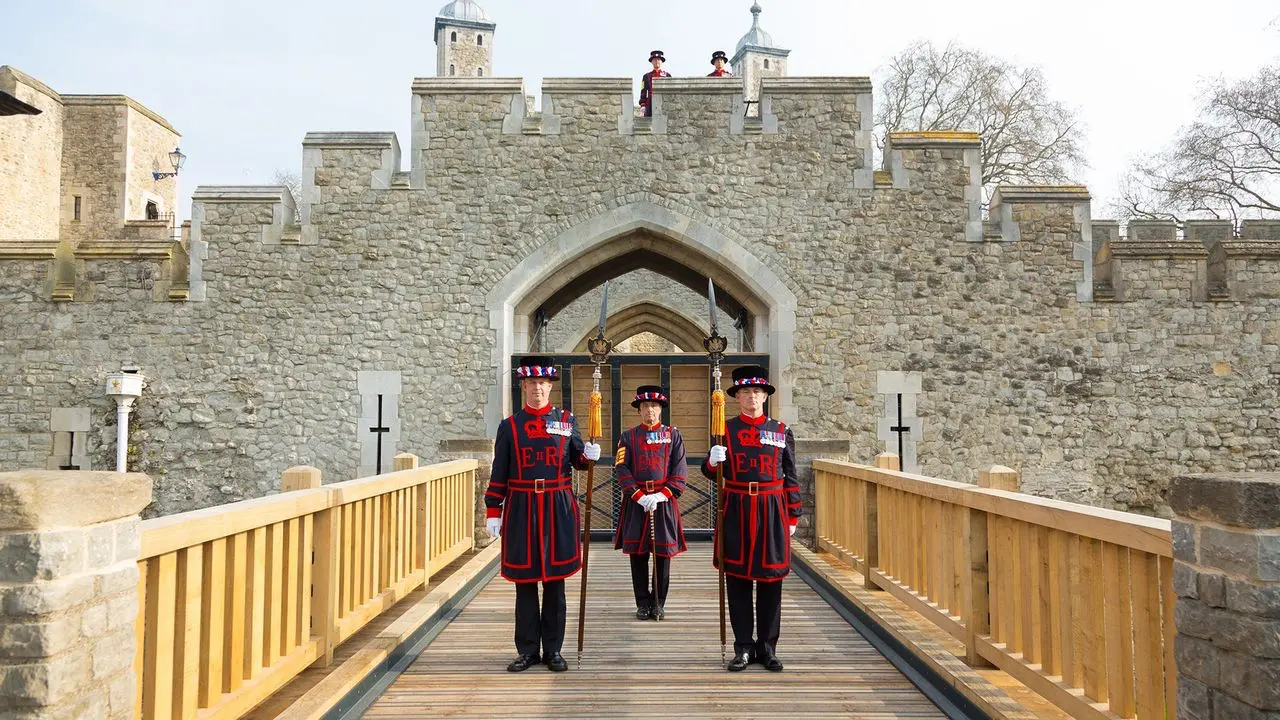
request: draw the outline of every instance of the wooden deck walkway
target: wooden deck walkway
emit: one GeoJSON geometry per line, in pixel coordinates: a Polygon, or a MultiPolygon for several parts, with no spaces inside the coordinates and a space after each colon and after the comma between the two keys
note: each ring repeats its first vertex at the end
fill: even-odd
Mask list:
{"type": "Polygon", "coordinates": [[[570,665],[569,673],[554,674],[539,666],[521,674],[506,673],[505,666],[513,657],[513,585],[496,577],[364,715],[368,718],[488,717],[512,718],[677,716],[681,718],[748,717],[941,718],[945,716],[819,596],[794,575],[785,581],[782,632],[777,653],[787,671],[774,675],[755,665],[736,675],[723,671],[719,644],[716,576],[710,564],[710,544],[698,543],[675,561],[666,622],[636,621],[627,562],[608,542],[593,542],[586,648],[580,670],[576,662],[578,575],[568,585],[569,617],[564,654],[570,665]]]}

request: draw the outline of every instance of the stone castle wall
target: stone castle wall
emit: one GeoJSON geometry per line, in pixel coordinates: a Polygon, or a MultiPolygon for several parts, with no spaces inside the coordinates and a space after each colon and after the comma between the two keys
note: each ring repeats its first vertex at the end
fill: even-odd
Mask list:
{"type": "Polygon", "coordinates": [[[126,207],[124,220],[144,220],[146,201],[151,200],[156,202],[160,213],[174,213],[177,194],[177,178],[153,179],[153,171],[170,172],[173,167],[167,155],[178,146],[179,136],[173,128],[156,116],[132,104],[128,109],[128,150],[126,160],[126,207]]]}
{"type": "Polygon", "coordinates": [[[742,122],[740,84],[696,78],[663,84],[653,123],[634,122],[628,81],[549,81],[540,117],[524,113],[524,89],[513,81],[417,81],[409,172],[401,172],[399,144],[391,133],[315,134],[304,145],[303,227],[290,231],[293,199],[284,189],[200,189],[195,198],[191,247],[192,303],[156,303],[147,287],[165,272],[158,262],[94,261],[96,302],[53,304],[40,291],[42,272],[25,263],[0,264],[0,296],[25,298],[5,309],[0,355],[22,359],[2,407],[15,429],[0,435],[0,462],[43,466],[49,451],[48,417],[56,407],[91,407],[98,453],[110,457],[110,401],[100,395],[101,377],[127,359],[142,365],[151,382],[138,409],[138,466],[156,479],[157,513],[268,493],[282,469],[305,462],[333,479],[354,476],[362,437],[359,371],[399,371],[399,448],[436,461],[443,443],[486,437],[506,355],[499,327],[525,296],[552,290],[630,236],[573,245],[619,217],[623,228],[666,238],[661,251],[714,275],[757,309],[757,348],[772,352],[780,408],[802,440],[847,442],[855,459],[868,460],[886,446],[876,435],[884,404],[876,379],[884,371],[919,373],[919,472],[970,481],[978,468],[1000,463],[1020,470],[1026,491],[1128,509],[1161,510],[1168,477],[1181,472],[1277,468],[1280,463],[1279,289],[1194,300],[1199,261],[1167,263],[1158,247],[1114,256],[1113,278],[1128,278],[1130,292],[1094,298],[1092,228],[1087,195],[1077,189],[1009,189],[981,220],[976,138],[933,134],[894,138],[884,174],[869,172],[870,85],[864,79],[765,80],[766,110],[755,126],[742,122]],[[544,259],[536,277],[514,272],[544,259]],[[508,286],[526,295],[494,300],[508,286]],[[1147,288],[1188,287],[1185,295],[1147,288]]]}
{"type": "Polygon", "coordinates": [[[43,112],[36,116],[17,115],[4,118],[0,123],[0,195],[7,210],[0,213],[0,242],[7,240],[42,240],[58,238],[59,224],[59,197],[63,143],[63,106],[57,94],[42,84],[11,68],[0,68],[0,89],[43,112]],[[13,208],[23,208],[17,213],[13,208]]]}
{"type": "Polygon", "coordinates": [[[64,150],[62,158],[62,201],[63,205],[61,237],[74,243],[86,239],[118,237],[124,219],[126,164],[126,151],[128,135],[128,108],[122,103],[103,102],[96,96],[63,96],[66,107],[64,126],[64,150]],[[81,197],[81,215],[79,221],[74,220],[71,205],[75,196],[81,197]]]}

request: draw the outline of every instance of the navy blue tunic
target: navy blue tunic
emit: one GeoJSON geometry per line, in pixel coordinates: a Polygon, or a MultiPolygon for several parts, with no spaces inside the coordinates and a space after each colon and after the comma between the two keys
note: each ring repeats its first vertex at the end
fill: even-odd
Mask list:
{"type": "Polygon", "coordinates": [[[641,496],[653,493],[662,493],[668,498],[667,502],[658,504],[655,510],[657,554],[663,557],[672,557],[687,550],[681,521],[678,501],[687,484],[687,470],[683,438],[676,428],[659,425],[653,428],[638,426],[623,432],[619,439],[615,473],[622,497],[618,528],[615,537],[615,549],[621,549],[626,554],[646,554],[651,552],[650,516],[637,502],[641,496]]]}
{"type": "MultiPolygon", "coordinates": [[[[725,573],[735,577],[759,581],[779,581],[790,572],[790,527],[797,523],[802,513],[802,503],[795,463],[795,442],[791,431],[782,423],[767,417],[749,418],[739,416],[726,420],[727,459],[723,468],[726,490],[723,514],[725,573]]],[[[703,462],[702,471],[709,478],[715,478],[715,470],[703,462]]]]}
{"type": "Polygon", "coordinates": [[[575,574],[581,568],[581,537],[579,508],[572,484],[572,469],[586,469],[588,463],[583,454],[584,443],[578,431],[576,419],[571,412],[550,407],[535,411],[526,407],[504,421],[498,428],[490,481],[484,497],[488,517],[502,517],[502,541],[501,573],[504,578],[517,583],[559,580],[575,574]]]}

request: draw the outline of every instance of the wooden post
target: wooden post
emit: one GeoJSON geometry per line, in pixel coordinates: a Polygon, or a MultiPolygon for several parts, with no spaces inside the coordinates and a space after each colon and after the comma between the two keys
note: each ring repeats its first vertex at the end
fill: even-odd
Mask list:
{"type": "Polygon", "coordinates": [[[862,483],[862,495],[860,499],[864,514],[863,523],[865,535],[863,539],[865,553],[863,573],[864,577],[864,588],[871,590],[879,589],[872,577],[872,571],[879,565],[878,548],[878,484],[868,481],[862,483]]]}
{"type": "MultiPolygon", "coordinates": [[[[320,642],[321,654],[312,666],[327,667],[332,663],[335,649],[338,642],[340,554],[342,530],[341,507],[331,507],[316,513],[314,523],[312,553],[312,595],[310,625],[311,633],[320,642]]],[[[320,479],[320,472],[315,470],[315,479],[318,486],[320,479]]]]}
{"type": "Polygon", "coordinates": [[[999,465],[994,465],[988,470],[979,472],[978,479],[978,485],[984,488],[1002,490],[1013,492],[1020,492],[1020,476],[1018,472],[1010,468],[999,465]]]}
{"type": "Polygon", "coordinates": [[[875,461],[876,467],[883,470],[899,471],[901,467],[899,456],[896,453],[884,452],[876,456],[875,461]]]}
{"type": "MultiPolygon", "coordinates": [[[[862,485],[862,496],[860,500],[864,516],[864,531],[863,546],[865,550],[865,564],[863,570],[865,588],[871,590],[879,589],[873,578],[873,569],[879,565],[878,540],[878,484],[867,480],[862,485]]],[[[900,467],[900,458],[897,454],[885,452],[876,456],[875,464],[878,469],[898,471],[900,467]]]]}
{"type": "Polygon", "coordinates": [[[989,636],[991,632],[990,611],[990,590],[988,566],[988,538],[987,515],[984,511],[969,509],[966,514],[963,528],[966,557],[966,571],[962,579],[965,614],[965,629],[966,663],[972,667],[985,667],[990,665],[979,653],[977,639],[981,636],[989,636]]]}
{"type": "Polygon", "coordinates": [[[418,456],[408,453],[401,453],[393,457],[393,472],[396,472],[415,469],[419,467],[419,460],[418,456]]]}
{"type": "Polygon", "coordinates": [[[299,490],[319,488],[321,484],[321,471],[315,467],[307,466],[296,466],[288,469],[282,473],[280,484],[280,492],[290,492],[299,490]]]}

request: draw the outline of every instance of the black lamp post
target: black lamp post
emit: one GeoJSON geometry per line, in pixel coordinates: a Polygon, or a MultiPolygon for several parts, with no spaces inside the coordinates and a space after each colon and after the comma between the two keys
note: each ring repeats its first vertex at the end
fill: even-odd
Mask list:
{"type": "Polygon", "coordinates": [[[180,170],[185,162],[186,156],[180,150],[180,148],[175,148],[172,152],[168,153],[168,157],[174,172],[153,172],[153,179],[157,181],[164,178],[174,177],[178,175],[180,170]]]}

